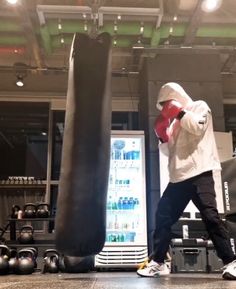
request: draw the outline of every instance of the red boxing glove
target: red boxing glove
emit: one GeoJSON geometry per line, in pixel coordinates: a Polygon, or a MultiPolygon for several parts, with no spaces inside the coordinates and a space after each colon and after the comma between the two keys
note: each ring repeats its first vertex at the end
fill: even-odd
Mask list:
{"type": "Polygon", "coordinates": [[[156,120],[154,126],[154,130],[155,132],[157,137],[163,142],[167,142],[169,141],[168,130],[167,132],[169,125],[169,120],[161,115],[159,115],[156,120]]]}
{"type": "Polygon", "coordinates": [[[165,102],[162,109],[161,114],[163,117],[171,120],[175,118],[177,118],[181,119],[179,117],[180,115],[183,116],[181,112],[183,111],[183,107],[182,106],[178,101],[174,100],[170,100],[165,102]]]}

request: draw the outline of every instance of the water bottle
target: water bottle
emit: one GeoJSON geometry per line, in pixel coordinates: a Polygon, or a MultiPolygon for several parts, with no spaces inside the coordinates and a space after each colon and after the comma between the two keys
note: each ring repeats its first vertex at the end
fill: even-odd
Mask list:
{"type": "Polygon", "coordinates": [[[130,197],[128,202],[129,204],[129,209],[133,210],[134,208],[134,201],[133,197],[130,197]]]}
{"type": "Polygon", "coordinates": [[[119,224],[117,215],[115,215],[115,219],[114,226],[115,229],[119,229],[119,224]]]}
{"type": "Polygon", "coordinates": [[[107,210],[111,210],[112,208],[112,199],[110,195],[107,202],[107,210]]]}
{"type": "Polygon", "coordinates": [[[128,199],[126,196],[123,200],[123,209],[126,210],[128,209],[128,199]]]}
{"type": "Polygon", "coordinates": [[[121,234],[117,234],[116,242],[117,240],[117,242],[121,242],[121,234]]]}
{"type": "Polygon", "coordinates": [[[139,207],[139,200],[140,199],[136,198],[134,200],[134,209],[138,209],[139,207]]]}
{"type": "Polygon", "coordinates": [[[112,210],[117,210],[117,203],[115,199],[113,199],[112,202],[112,210]]]}
{"type": "Polygon", "coordinates": [[[121,158],[121,151],[117,149],[115,151],[115,158],[116,160],[120,160],[121,158]]]}
{"type": "Polygon", "coordinates": [[[113,241],[113,237],[112,234],[109,234],[108,237],[109,242],[112,242],[113,241]]]}
{"type": "Polygon", "coordinates": [[[111,234],[111,242],[116,242],[116,235],[115,234],[111,234]]]}
{"type": "Polygon", "coordinates": [[[121,196],[118,201],[118,209],[121,210],[123,209],[123,199],[121,196]]]}

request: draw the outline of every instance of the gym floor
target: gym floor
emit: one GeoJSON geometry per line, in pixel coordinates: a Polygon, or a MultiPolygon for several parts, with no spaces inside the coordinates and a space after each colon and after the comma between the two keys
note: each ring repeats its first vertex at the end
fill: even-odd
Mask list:
{"type": "Polygon", "coordinates": [[[230,289],[236,288],[236,280],[234,281],[223,280],[220,274],[200,274],[196,273],[190,274],[172,274],[166,277],[156,278],[143,278],[136,275],[136,272],[93,272],[91,273],[69,274],[47,274],[35,273],[31,275],[12,275],[0,276],[0,289],[6,288],[15,289],[30,289],[34,288],[41,289],[94,289],[230,289]]]}

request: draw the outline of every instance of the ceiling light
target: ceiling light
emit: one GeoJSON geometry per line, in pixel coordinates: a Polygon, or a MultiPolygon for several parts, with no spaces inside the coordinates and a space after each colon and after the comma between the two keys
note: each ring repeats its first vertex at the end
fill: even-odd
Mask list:
{"type": "Polygon", "coordinates": [[[177,21],[177,16],[176,14],[173,18],[174,21],[177,21]]]}
{"type": "Polygon", "coordinates": [[[25,86],[24,85],[24,79],[27,75],[27,65],[23,63],[19,62],[15,63],[14,64],[14,72],[16,79],[16,83],[15,81],[16,86],[21,87],[25,86]]]}
{"type": "Polygon", "coordinates": [[[17,76],[16,85],[19,87],[23,87],[24,86],[23,77],[19,75],[17,76]]]}
{"type": "Polygon", "coordinates": [[[119,20],[121,20],[121,15],[118,15],[117,18],[119,20]]]}
{"type": "Polygon", "coordinates": [[[17,3],[19,1],[17,0],[7,0],[8,3],[13,5],[17,3]]]}
{"type": "Polygon", "coordinates": [[[208,12],[208,13],[212,12],[216,10],[221,6],[222,2],[222,0],[204,0],[201,5],[201,7],[204,12],[208,12]]]}
{"type": "Polygon", "coordinates": [[[134,49],[144,49],[144,46],[140,38],[139,40],[138,38],[137,43],[136,43],[131,47],[134,49]]]}

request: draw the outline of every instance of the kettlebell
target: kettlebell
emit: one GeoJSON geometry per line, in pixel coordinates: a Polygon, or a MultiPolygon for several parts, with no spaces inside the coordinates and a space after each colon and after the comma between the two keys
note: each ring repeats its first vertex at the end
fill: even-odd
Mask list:
{"type": "Polygon", "coordinates": [[[38,250],[34,247],[28,247],[24,249],[31,250],[33,253],[34,267],[37,268],[37,262],[38,250]]]}
{"type": "Polygon", "coordinates": [[[11,248],[10,251],[9,267],[9,273],[13,273],[13,274],[17,272],[18,264],[18,254],[16,249],[15,248],[11,248]]]}
{"type": "Polygon", "coordinates": [[[18,211],[21,209],[19,205],[13,205],[12,208],[11,218],[16,219],[18,218],[18,211]]]}
{"type": "Polygon", "coordinates": [[[10,249],[5,245],[0,245],[0,275],[5,275],[9,273],[9,265],[10,249]]]}
{"type": "Polygon", "coordinates": [[[44,262],[43,273],[47,273],[45,272],[52,273],[58,273],[59,271],[59,253],[54,249],[47,249],[44,253],[44,262]]]}
{"type": "Polygon", "coordinates": [[[20,250],[19,249],[18,256],[18,266],[16,272],[18,274],[24,275],[27,274],[32,274],[34,271],[35,265],[34,258],[34,254],[32,250],[30,249],[24,248],[20,250]]]}
{"type": "Polygon", "coordinates": [[[26,218],[35,218],[36,212],[36,205],[32,203],[28,203],[24,205],[23,210],[23,217],[26,218]]]}
{"type": "Polygon", "coordinates": [[[30,225],[24,225],[26,226],[22,226],[20,230],[18,239],[19,243],[23,244],[27,244],[34,243],[33,233],[34,231],[33,227],[30,225]]]}
{"type": "Polygon", "coordinates": [[[41,218],[48,218],[49,216],[49,204],[45,203],[41,203],[37,205],[36,217],[41,218]]]}

